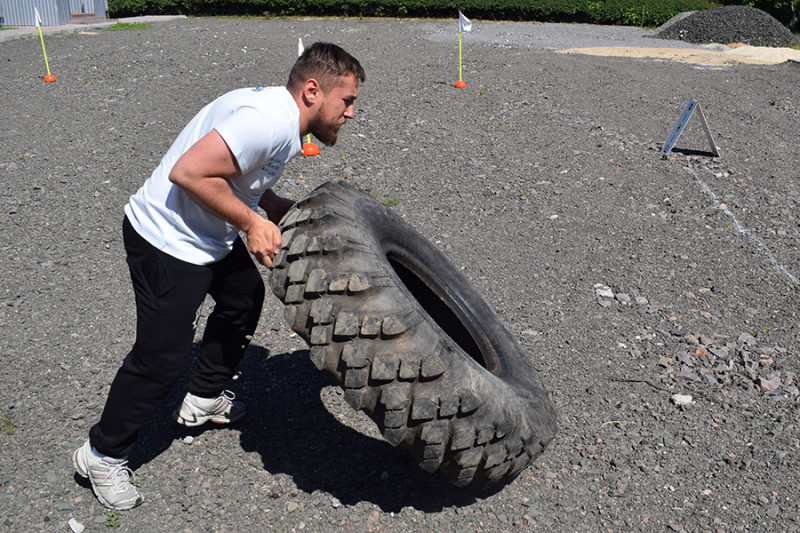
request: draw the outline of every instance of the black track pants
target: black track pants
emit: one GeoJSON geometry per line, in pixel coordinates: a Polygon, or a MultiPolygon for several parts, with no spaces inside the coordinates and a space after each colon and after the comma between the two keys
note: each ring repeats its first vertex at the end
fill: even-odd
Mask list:
{"type": "Polygon", "coordinates": [[[113,381],[101,419],[90,431],[90,442],[99,452],[112,457],[123,457],[133,450],[140,429],[162,403],[185,366],[194,338],[194,331],[200,308],[207,293],[215,300],[214,310],[208,318],[197,361],[189,379],[188,391],[199,396],[213,397],[219,394],[233,375],[259,320],[265,293],[264,283],[243,242],[237,239],[231,252],[219,262],[199,266],[182,261],[156,249],[138,234],[126,217],[123,224],[123,235],[130,273],[136,300],[137,318],[136,340],[113,381]]]}

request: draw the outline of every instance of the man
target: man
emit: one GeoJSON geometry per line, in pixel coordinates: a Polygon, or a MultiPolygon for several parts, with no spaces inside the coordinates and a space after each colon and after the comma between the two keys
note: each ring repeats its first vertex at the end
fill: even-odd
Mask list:
{"type": "Polygon", "coordinates": [[[224,385],[232,377],[257,326],[265,293],[264,283],[247,250],[268,268],[281,245],[281,234],[276,224],[294,203],[271,191],[288,161],[302,152],[301,138],[309,132],[327,145],[335,145],[340,127],[353,116],[359,81],[365,81],[365,73],[357,60],[335,44],[315,43],[300,56],[291,72],[286,87],[238,89],[224,95],[202,109],[182,131],[153,173],[126,206],[123,236],[137,307],[137,334],[135,342],[112,383],[100,421],[91,428],[87,442],[73,453],[73,464],[79,475],[90,479],[95,495],[103,505],[116,510],[132,509],[144,500],[133,482],[126,458],[134,447],[140,428],[159,407],[182,371],[191,350],[197,318],[207,293],[216,301],[213,313],[209,315],[196,364],[188,381],[188,392],[176,414],[178,423],[194,427],[209,421],[224,424],[240,419],[246,409],[224,385]],[[259,206],[267,213],[267,220],[255,211],[259,206]],[[246,234],[246,245],[239,236],[239,230],[246,234]]]}

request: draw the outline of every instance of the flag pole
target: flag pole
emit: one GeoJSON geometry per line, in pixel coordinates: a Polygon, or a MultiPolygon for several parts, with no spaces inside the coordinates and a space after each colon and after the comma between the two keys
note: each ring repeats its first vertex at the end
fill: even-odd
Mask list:
{"type": "Polygon", "coordinates": [[[462,71],[462,33],[463,32],[459,31],[459,80],[463,80],[462,71]]]}
{"type": "Polygon", "coordinates": [[[466,88],[466,82],[463,81],[462,70],[462,33],[463,32],[459,31],[459,79],[454,86],[457,88],[466,88]]]}
{"type": "Polygon", "coordinates": [[[456,88],[466,88],[467,84],[463,81],[462,66],[462,31],[471,31],[471,23],[459,10],[459,78],[455,85],[456,88]]]}
{"type": "MultiPolygon", "coordinates": [[[[309,132],[306,137],[306,142],[302,146],[302,155],[307,156],[312,156],[319,155],[321,149],[316,144],[311,141],[310,133],[309,132]]],[[[302,38],[299,38],[298,43],[298,56],[302,55],[304,51],[304,47],[302,42],[302,38]]]]}
{"type": "Polygon", "coordinates": [[[46,66],[47,74],[44,78],[45,82],[56,82],[56,77],[51,74],[49,67],[49,63],[47,58],[45,46],[41,29],[40,21],[40,17],[37,9],[34,6],[34,11],[35,21],[39,34],[46,66]]]}

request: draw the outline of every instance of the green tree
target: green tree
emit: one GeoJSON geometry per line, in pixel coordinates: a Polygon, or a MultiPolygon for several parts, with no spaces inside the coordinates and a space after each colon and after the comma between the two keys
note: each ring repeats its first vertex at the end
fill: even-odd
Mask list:
{"type": "Polygon", "coordinates": [[[768,13],[785,25],[796,31],[800,30],[800,21],[798,18],[798,9],[800,9],[800,0],[722,0],[722,3],[728,5],[744,5],[757,8],[768,13]]]}

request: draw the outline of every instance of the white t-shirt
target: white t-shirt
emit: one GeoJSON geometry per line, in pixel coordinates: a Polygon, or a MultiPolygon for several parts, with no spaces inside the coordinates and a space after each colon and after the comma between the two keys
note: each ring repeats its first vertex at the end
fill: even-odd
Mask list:
{"type": "Polygon", "coordinates": [[[239,229],[205,210],[178,186],[170,182],[168,177],[175,163],[191,146],[214,128],[227,143],[243,174],[228,181],[234,194],[248,206],[255,210],[263,193],[277,182],[286,164],[303,150],[299,130],[299,110],[291,94],[283,87],[237,89],[225,94],[204,107],[186,126],[167,152],[151,176],[125,206],[125,212],[132,225],[140,235],[155,247],[181,260],[197,265],[208,264],[219,260],[229,253],[238,234],[239,229]]]}

